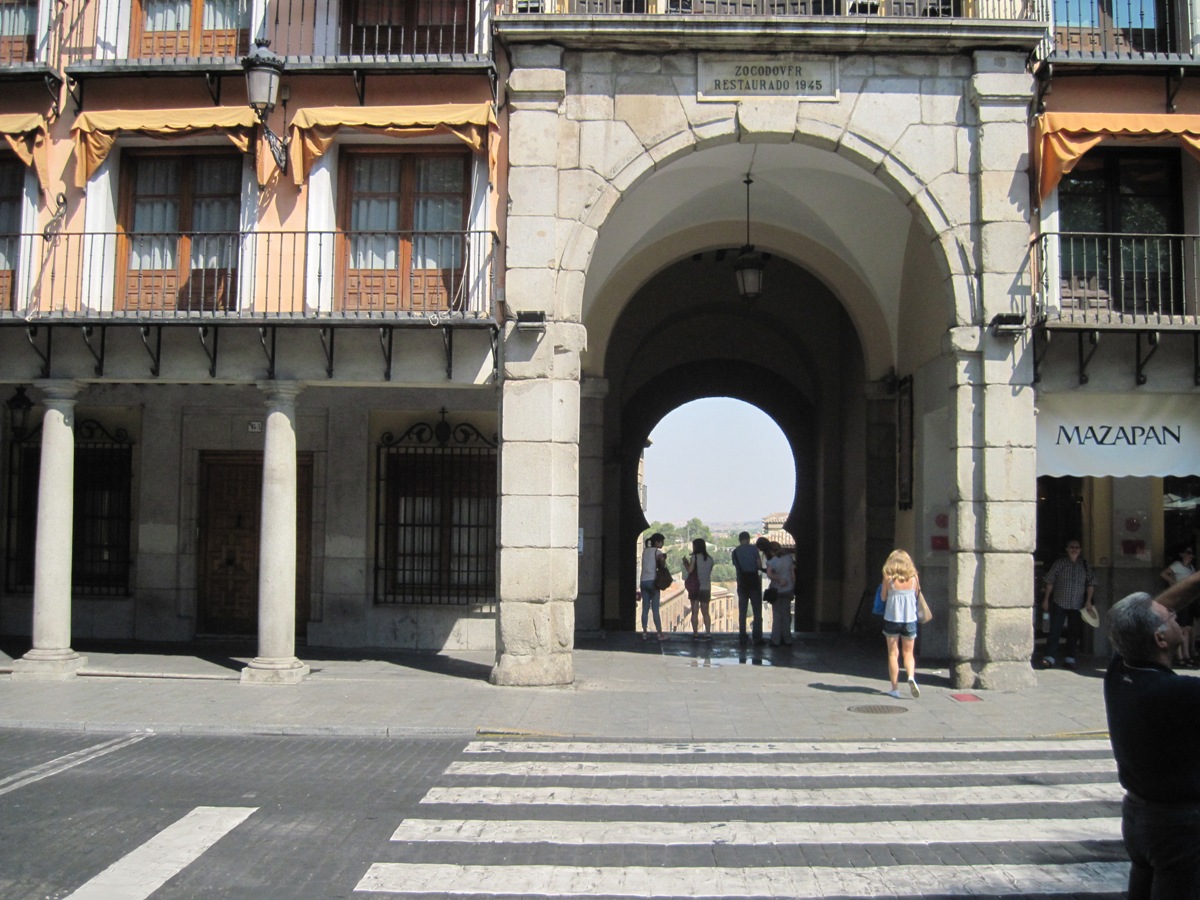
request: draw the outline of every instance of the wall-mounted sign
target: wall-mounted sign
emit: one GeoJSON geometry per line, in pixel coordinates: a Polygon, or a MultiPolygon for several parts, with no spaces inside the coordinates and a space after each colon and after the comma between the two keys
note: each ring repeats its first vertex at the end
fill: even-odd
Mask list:
{"type": "Polygon", "coordinates": [[[737,99],[778,98],[831,101],[837,99],[837,60],[830,58],[817,58],[797,56],[716,56],[700,54],[698,65],[698,101],[728,101],[737,99]]]}
{"type": "Polygon", "coordinates": [[[1183,476],[1200,474],[1200,405],[1194,397],[1179,395],[1063,393],[1039,395],[1037,402],[1037,475],[1064,476],[1183,476]]]}

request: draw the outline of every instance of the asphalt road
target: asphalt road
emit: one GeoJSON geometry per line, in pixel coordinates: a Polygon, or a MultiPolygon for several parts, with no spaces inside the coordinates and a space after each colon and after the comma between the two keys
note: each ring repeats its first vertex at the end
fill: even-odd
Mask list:
{"type": "Polygon", "coordinates": [[[496,897],[751,898],[786,900],[865,896],[1118,898],[1129,868],[1119,836],[1120,790],[1106,739],[741,742],[242,736],[0,730],[0,899],[7,900],[128,900],[190,898],[293,900],[378,896],[484,898],[496,897]]]}
{"type": "MultiPolygon", "coordinates": [[[[201,807],[254,811],[203,853],[203,862],[185,866],[152,895],[156,898],[349,898],[370,864],[386,856],[392,832],[464,746],[462,740],[255,736],[215,737],[0,731],[0,898],[7,900],[60,900],[201,807]]],[[[186,847],[156,847],[150,862],[184,852],[186,847]]],[[[133,889],[110,887],[98,895],[125,900],[133,889]]]]}

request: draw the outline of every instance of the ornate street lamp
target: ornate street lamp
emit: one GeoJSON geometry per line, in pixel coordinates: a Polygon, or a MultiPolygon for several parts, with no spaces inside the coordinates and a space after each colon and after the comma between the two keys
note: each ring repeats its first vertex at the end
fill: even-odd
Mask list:
{"type": "Polygon", "coordinates": [[[762,257],[754,252],[755,248],[750,242],[750,187],[753,182],[748,172],[744,182],[746,186],[746,241],[734,263],[735,276],[739,295],[744,299],[751,300],[756,299],[762,293],[764,263],[762,257]]]}
{"type": "Polygon", "coordinates": [[[269,49],[269,40],[263,35],[256,39],[254,49],[241,61],[246,76],[248,103],[257,116],[262,126],[265,138],[277,165],[282,173],[287,173],[287,155],[289,139],[280,139],[269,126],[267,118],[276,106],[279,93],[280,80],[285,68],[283,59],[269,49]]]}
{"type": "Polygon", "coordinates": [[[19,442],[25,435],[30,412],[34,404],[32,400],[25,395],[25,386],[17,386],[15,394],[4,403],[10,414],[10,423],[14,439],[19,442]]]}

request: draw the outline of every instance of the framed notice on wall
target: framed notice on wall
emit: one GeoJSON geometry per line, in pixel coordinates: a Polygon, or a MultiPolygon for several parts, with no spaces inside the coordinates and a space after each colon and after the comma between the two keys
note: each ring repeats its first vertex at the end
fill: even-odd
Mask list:
{"type": "Polygon", "coordinates": [[[897,483],[898,505],[903,511],[913,507],[913,381],[912,375],[899,380],[897,387],[897,433],[898,441],[897,464],[897,483]]]}

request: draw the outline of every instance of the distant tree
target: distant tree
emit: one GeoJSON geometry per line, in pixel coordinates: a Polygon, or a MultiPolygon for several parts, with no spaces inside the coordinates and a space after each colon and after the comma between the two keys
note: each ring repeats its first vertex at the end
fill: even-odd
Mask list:
{"type": "Polygon", "coordinates": [[[686,525],[687,539],[689,542],[697,538],[704,538],[708,543],[712,543],[712,534],[711,529],[698,518],[692,518],[686,525]]]}
{"type": "Polygon", "coordinates": [[[645,533],[642,536],[643,541],[656,532],[663,534],[666,546],[670,546],[678,540],[678,529],[675,525],[656,521],[652,523],[645,533]]]}

